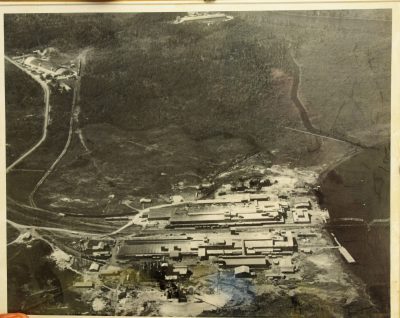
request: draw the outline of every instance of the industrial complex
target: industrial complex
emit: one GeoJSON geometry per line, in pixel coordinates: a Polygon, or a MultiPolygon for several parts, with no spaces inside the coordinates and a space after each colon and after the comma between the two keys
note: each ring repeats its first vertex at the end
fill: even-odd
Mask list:
{"type": "Polygon", "coordinates": [[[57,50],[53,48],[48,48],[43,51],[37,50],[29,54],[13,57],[12,60],[33,76],[35,76],[40,80],[44,81],[49,87],[62,93],[73,91],[72,90],[74,83],[80,71],[80,64],[78,64],[59,56],[57,50]]]}
{"type": "MultiPolygon", "coordinates": [[[[219,176],[205,179],[200,183],[190,185],[192,192],[185,192],[185,186],[173,187],[168,198],[144,197],[135,200],[120,200],[121,204],[131,209],[131,214],[104,214],[104,223],[118,229],[102,235],[75,236],[72,232],[70,238],[61,237],[59,244],[65,248],[54,256],[57,262],[80,274],[80,278],[73,282],[72,287],[91,303],[93,308],[105,308],[114,304],[116,313],[127,309],[126,302],[141,299],[141,306],[148,303],[147,299],[156,293],[155,299],[159,303],[174,302],[178,303],[202,304],[201,311],[218,307],[212,300],[203,298],[220,292],[220,280],[234,280],[233,286],[247,280],[276,285],[294,281],[300,281],[305,277],[303,263],[314,254],[326,250],[335,250],[346,263],[355,263],[354,259],[335,237],[330,237],[330,244],[323,229],[329,218],[329,213],[319,207],[314,188],[315,178],[313,174],[278,166],[251,166],[228,178],[219,176]]],[[[13,58],[11,62],[60,95],[75,90],[74,81],[79,77],[81,65],[61,58],[53,51],[49,49],[13,58]]],[[[27,244],[38,234],[27,230],[20,239],[27,244]]],[[[192,18],[201,19],[211,17],[193,15],[178,22],[188,21],[192,18]]],[[[135,314],[143,314],[147,308],[138,310],[135,314]]],[[[65,217],[64,213],[58,213],[59,217],[65,217]]],[[[102,311],[93,309],[94,314],[102,311]]],[[[109,198],[114,198],[114,194],[110,194],[109,198]]]]}
{"type": "Polygon", "coordinates": [[[134,281],[140,280],[142,297],[148,294],[147,284],[157,284],[162,294],[158,298],[179,303],[202,303],[207,306],[202,298],[201,277],[218,274],[215,282],[219,286],[219,280],[230,275],[236,280],[266,280],[272,284],[277,284],[281,281],[301,281],[304,270],[302,264],[307,257],[327,249],[335,249],[345,262],[353,263],[354,261],[349,252],[333,237],[331,245],[327,245],[325,234],[321,231],[329,217],[328,211],[320,209],[311,187],[306,184],[295,184],[288,176],[277,175],[275,180],[267,181],[263,178],[233,181],[228,184],[205,183],[197,186],[197,192],[193,198],[187,198],[179,194],[172,195],[170,202],[158,205],[148,198],[142,198],[139,203],[143,207],[132,217],[108,217],[109,222],[122,222],[121,229],[102,239],[84,241],[81,249],[82,254],[88,261],[86,267],[88,274],[83,281],[77,281],[74,287],[79,290],[92,290],[101,287],[104,281],[113,281],[125,286],[121,299],[138,292],[138,283],[129,283],[132,279],[132,275],[136,275],[134,281]],[[130,226],[139,226],[142,230],[129,233],[130,226]]]}

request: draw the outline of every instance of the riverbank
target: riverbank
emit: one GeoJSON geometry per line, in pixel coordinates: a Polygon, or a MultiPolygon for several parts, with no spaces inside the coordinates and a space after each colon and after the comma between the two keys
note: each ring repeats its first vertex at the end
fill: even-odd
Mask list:
{"type": "Polygon", "coordinates": [[[378,223],[372,221],[390,218],[390,151],[388,145],[384,144],[377,149],[368,149],[358,153],[336,166],[320,178],[320,185],[319,202],[322,208],[326,208],[329,212],[332,221],[328,230],[335,234],[339,240],[356,260],[356,264],[348,266],[352,271],[366,283],[368,292],[382,313],[386,315],[390,313],[390,228],[388,222],[378,223]],[[356,218],[363,219],[366,223],[355,223],[350,221],[334,222],[341,218],[356,218]]]}

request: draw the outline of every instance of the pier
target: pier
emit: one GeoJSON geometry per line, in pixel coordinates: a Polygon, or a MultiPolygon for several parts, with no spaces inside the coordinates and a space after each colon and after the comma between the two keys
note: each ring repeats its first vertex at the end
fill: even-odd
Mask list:
{"type": "Polygon", "coordinates": [[[331,234],[335,241],[338,246],[338,249],[340,253],[344,258],[347,262],[347,263],[351,264],[356,263],[355,259],[354,259],[345,247],[341,245],[339,241],[338,241],[336,237],[332,232],[331,234]]]}

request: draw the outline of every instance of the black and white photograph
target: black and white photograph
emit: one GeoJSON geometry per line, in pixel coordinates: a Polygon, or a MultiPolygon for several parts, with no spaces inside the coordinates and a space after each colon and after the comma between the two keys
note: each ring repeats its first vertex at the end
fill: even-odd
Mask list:
{"type": "Polygon", "coordinates": [[[328,10],[134,12],[4,13],[4,70],[6,226],[7,298],[8,311],[33,315],[149,316],[162,317],[342,317],[346,318],[391,317],[390,240],[392,9],[340,9],[328,10]]]}

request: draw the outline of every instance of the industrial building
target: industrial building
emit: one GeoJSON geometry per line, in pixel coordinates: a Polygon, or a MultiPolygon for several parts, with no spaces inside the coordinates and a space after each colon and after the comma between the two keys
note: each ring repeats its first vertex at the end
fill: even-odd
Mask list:
{"type": "MultiPolygon", "coordinates": [[[[199,203],[205,205],[201,212],[193,208],[193,204],[184,209],[177,207],[172,207],[150,208],[148,212],[144,215],[150,221],[168,221],[167,227],[175,228],[182,227],[193,227],[197,228],[219,226],[252,225],[284,223],[284,218],[285,208],[278,202],[260,201],[254,200],[249,196],[250,203],[243,203],[241,198],[238,203],[232,205],[233,200],[207,200],[207,203],[202,200],[196,201],[196,205],[199,203]],[[220,209],[215,210],[216,206],[220,205],[223,201],[224,205],[220,209]],[[229,202],[231,205],[227,205],[229,202]]],[[[266,197],[264,196],[258,196],[258,199],[266,197]]]]}
{"type": "Polygon", "coordinates": [[[89,271],[92,272],[98,272],[100,268],[100,265],[97,263],[93,262],[90,266],[89,271]]]}
{"type": "Polygon", "coordinates": [[[294,223],[310,223],[311,221],[310,214],[306,211],[308,210],[294,210],[293,213],[293,219],[294,223]]]}
{"type": "Polygon", "coordinates": [[[252,272],[250,271],[250,267],[248,266],[242,265],[244,266],[239,266],[234,268],[234,274],[236,278],[248,278],[254,276],[254,272],[252,272]]]}
{"type": "Polygon", "coordinates": [[[246,266],[254,268],[254,267],[261,268],[266,268],[270,266],[270,262],[268,260],[265,256],[250,256],[242,255],[240,256],[221,256],[218,260],[218,262],[221,266],[226,267],[231,267],[246,266]]]}
{"type": "Polygon", "coordinates": [[[146,215],[148,220],[150,221],[165,220],[169,220],[173,214],[173,212],[171,208],[151,209],[151,207],[149,211],[146,215]]]}
{"type": "Polygon", "coordinates": [[[45,78],[49,77],[50,78],[54,78],[62,76],[66,77],[76,75],[76,72],[67,67],[55,65],[48,60],[46,59],[41,59],[34,56],[28,56],[23,62],[24,65],[43,74],[45,78]]]}
{"type": "Polygon", "coordinates": [[[188,267],[184,265],[174,265],[173,268],[173,273],[181,276],[185,276],[188,275],[189,271],[188,273],[188,267]]]}
{"type": "Polygon", "coordinates": [[[85,281],[87,282],[78,282],[74,283],[73,287],[78,288],[92,288],[94,287],[94,283],[93,282],[89,282],[85,281]]]}
{"type": "Polygon", "coordinates": [[[297,247],[297,244],[291,232],[286,233],[288,234],[282,235],[273,235],[268,239],[261,239],[245,240],[244,243],[245,251],[247,255],[262,254],[293,254],[297,247]]]}
{"type": "MultiPolygon", "coordinates": [[[[142,258],[165,257],[172,259],[179,259],[186,256],[197,256],[200,260],[204,260],[210,257],[231,257],[234,259],[238,257],[245,259],[255,259],[264,258],[270,255],[291,255],[297,248],[296,242],[291,232],[285,233],[271,232],[263,238],[246,240],[238,238],[225,240],[211,240],[206,237],[202,240],[198,239],[191,239],[186,237],[165,239],[150,240],[141,239],[126,241],[124,245],[119,248],[117,258],[121,259],[142,258]]],[[[246,263],[237,265],[250,265],[253,263],[246,263]]]]}
{"type": "Polygon", "coordinates": [[[281,274],[282,273],[294,273],[296,270],[296,266],[292,263],[292,259],[290,257],[286,257],[282,259],[281,258],[279,266],[281,274]]]}
{"type": "Polygon", "coordinates": [[[184,239],[179,240],[156,240],[142,241],[144,240],[130,241],[126,242],[123,246],[121,246],[118,252],[118,258],[143,258],[157,256],[163,256],[175,258],[176,257],[180,257],[184,255],[197,255],[197,249],[192,249],[191,241],[184,239]]]}
{"type": "Polygon", "coordinates": [[[306,209],[310,210],[312,207],[311,203],[308,199],[308,201],[303,201],[297,202],[294,206],[295,209],[306,209]]]}

